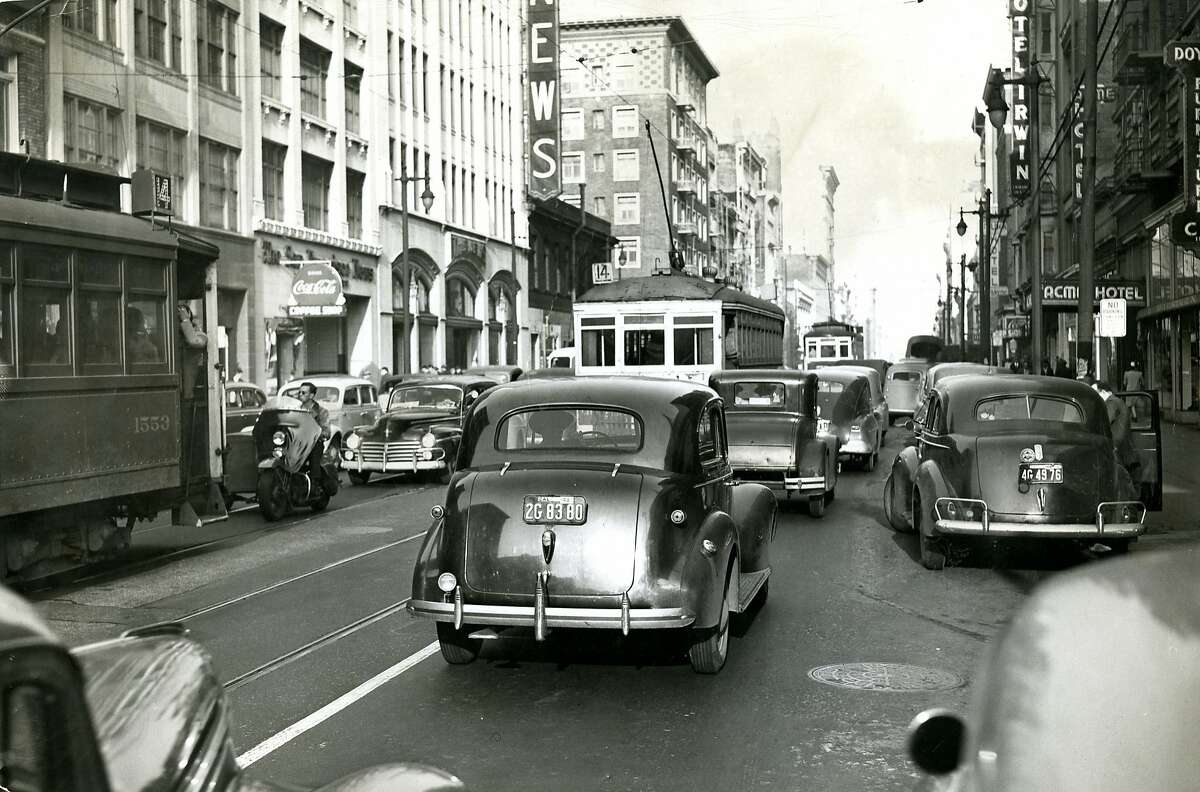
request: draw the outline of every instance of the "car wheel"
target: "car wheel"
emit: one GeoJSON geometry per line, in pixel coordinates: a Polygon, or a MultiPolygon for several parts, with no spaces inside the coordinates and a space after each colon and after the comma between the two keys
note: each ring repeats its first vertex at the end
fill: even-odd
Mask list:
{"type": "Polygon", "coordinates": [[[464,625],[462,629],[456,630],[450,622],[436,622],[440,650],[444,660],[449,664],[458,665],[471,663],[479,656],[483,640],[468,637],[473,628],[464,625]]]}
{"type": "Polygon", "coordinates": [[[264,470],[259,473],[256,489],[256,493],[260,511],[265,519],[272,522],[283,518],[287,513],[290,506],[288,493],[282,482],[280,477],[275,470],[264,470]]]}
{"type": "Polygon", "coordinates": [[[727,659],[731,616],[730,611],[735,570],[731,567],[727,574],[718,624],[715,629],[707,631],[704,638],[693,643],[689,650],[689,660],[694,671],[703,674],[716,674],[722,669],[727,659]]]}
{"type": "Polygon", "coordinates": [[[885,485],[884,502],[885,515],[890,527],[894,530],[901,533],[911,533],[913,528],[903,517],[904,512],[897,500],[894,476],[890,474],[885,485]]]}
{"type": "Polygon", "coordinates": [[[361,486],[367,484],[371,477],[371,471],[354,471],[352,470],[347,473],[352,484],[361,486]]]}
{"type": "Polygon", "coordinates": [[[327,463],[331,461],[335,468],[340,471],[342,462],[341,455],[341,436],[336,436],[329,441],[326,447],[324,456],[327,463]]]}
{"type": "Polygon", "coordinates": [[[876,467],[878,459],[878,452],[873,453],[865,456],[863,463],[863,470],[866,472],[873,472],[876,467]]]}
{"type": "Polygon", "coordinates": [[[810,517],[817,518],[823,517],[826,509],[826,497],[822,495],[811,497],[808,501],[808,512],[810,517]]]}

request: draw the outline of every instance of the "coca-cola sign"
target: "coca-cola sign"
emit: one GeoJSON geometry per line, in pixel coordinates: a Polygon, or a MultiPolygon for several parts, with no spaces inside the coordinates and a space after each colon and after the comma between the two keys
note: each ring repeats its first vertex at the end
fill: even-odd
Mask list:
{"type": "Polygon", "coordinates": [[[328,260],[310,260],[301,262],[295,274],[287,307],[288,315],[292,317],[339,317],[345,315],[345,299],[342,280],[340,275],[328,260]]]}

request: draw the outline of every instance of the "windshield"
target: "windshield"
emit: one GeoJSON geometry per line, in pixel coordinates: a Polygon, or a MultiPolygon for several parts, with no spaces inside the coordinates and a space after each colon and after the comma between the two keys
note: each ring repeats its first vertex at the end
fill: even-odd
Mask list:
{"type": "Polygon", "coordinates": [[[455,412],[459,410],[462,399],[462,391],[455,386],[443,385],[416,385],[398,387],[391,392],[388,410],[433,410],[455,412]]]}
{"type": "Polygon", "coordinates": [[[608,409],[602,410],[565,407],[531,409],[507,416],[497,427],[495,447],[498,451],[527,451],[550,452],[560,456],[564,452],[589,452],[606,451],[635,452],[641,448],[643,437],[641,420],[631,413],[608,409]]]}

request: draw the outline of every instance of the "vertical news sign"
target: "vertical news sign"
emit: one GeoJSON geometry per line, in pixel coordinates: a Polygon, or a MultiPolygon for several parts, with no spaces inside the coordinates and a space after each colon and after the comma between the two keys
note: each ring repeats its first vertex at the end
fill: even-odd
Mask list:
{"type": "Polygon", "coordinates": [[[530,165],[529,194],[543,201],[561,193],[560,150],[559,14],[556,0],[529,0],[526,36],[527,101],[529,124],[529,159],[530,165]]]}
{"type": "Polygon", "coordinates": [[[1169,42],[1164,49],[1164,63],[1178,68],[1183,88],[1183,176],[1184,208],[1172,216],[1172,240],[1175,244],[1193,251],[1200,251],[1200,42],[1194,41],[1169,42]]]}
{"type": "MultiPolygon", "coordinates": [[[[1013,84],[1011,116],[1012,134],[1012,151],[1010,157],[1010,197],[1018,200],[1028,197],[1031,193],[1033,166],[1030,148],[1030,103],[1034,100],[1033,92],[1023,81],[1013,84]]],[[[1025,76],[1030,66],[1030,0],[1009,0],[1009,14],[1012,24],[1013,78],[1019,80],[1025,76]]]]}

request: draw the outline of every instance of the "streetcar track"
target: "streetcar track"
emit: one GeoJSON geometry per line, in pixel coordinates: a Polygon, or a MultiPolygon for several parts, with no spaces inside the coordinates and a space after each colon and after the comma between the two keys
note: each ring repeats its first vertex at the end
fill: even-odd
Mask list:
{"type": "Polygon", "coordinates": [[[231,692],[290,664],[318,650],[353,634],[364,628],[402,611],[411,598],[401,600],[327,633],[233,678],[223,683],[224,688],[231,692]]]}

